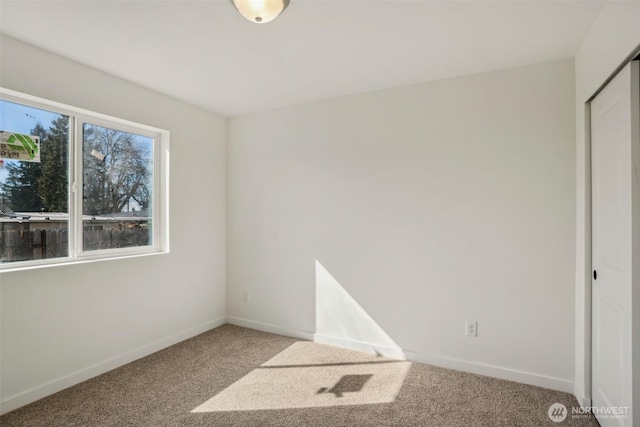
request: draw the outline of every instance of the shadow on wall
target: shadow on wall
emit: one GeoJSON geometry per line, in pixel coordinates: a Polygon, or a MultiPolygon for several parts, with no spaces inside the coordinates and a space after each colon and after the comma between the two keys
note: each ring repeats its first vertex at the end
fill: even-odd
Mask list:
{"type": "Polygon", "coordinates": [[[393,340],[362,307],[340,284],[317,259],[315,263],[316,303],[316,332],[314,336],[314,341],[327,344],[332,344],[400,359],[406,359],[404,352],[393,340]]]}

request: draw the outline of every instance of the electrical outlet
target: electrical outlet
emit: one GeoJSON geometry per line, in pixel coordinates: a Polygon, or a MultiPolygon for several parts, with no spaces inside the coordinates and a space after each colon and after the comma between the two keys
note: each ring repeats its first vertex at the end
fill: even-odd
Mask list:
{"type": "Polygon", "coordinates": [[[245,290],[246,291],[242,291],[242,301],[246,303],[248,303],[250,299],[249,296],[249,292],[245,290]]]}
{"type": "Polygon", "coordinates": [[[468,336],[477,337],[477,321],[465,321],[465,335],[468,336]]]}

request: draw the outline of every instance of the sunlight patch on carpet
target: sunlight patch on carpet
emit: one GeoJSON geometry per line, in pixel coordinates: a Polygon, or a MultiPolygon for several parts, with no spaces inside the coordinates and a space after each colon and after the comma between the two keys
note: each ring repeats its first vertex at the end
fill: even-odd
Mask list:
{"type": "Polygon", "coordinates": [[[376,404],[393,402],[398,395],[411,366],[411,362],[397,360],[339,348],[310,342],[296,342],[267,362],[193,410],[194,413],[205,412],[262,410],[376,404]]]}

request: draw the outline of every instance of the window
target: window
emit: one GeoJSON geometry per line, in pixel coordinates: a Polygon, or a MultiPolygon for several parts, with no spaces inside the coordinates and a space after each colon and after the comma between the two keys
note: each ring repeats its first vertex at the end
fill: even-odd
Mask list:
{"type": "Polygon", "coordinates": [[[0,88],[0,269],[139,254],[166,252],[168,248],[167,220],[168,132],[37,98],[0,88]]]}
{"type": "Polygon", "coordinates": [[[83,136],[82,186],[83,198],[83,247],[85,251],[103,249],[152,245],[153,241],[152,201],[153,197],[152,173],[153,169],[153,138],[87,123],[82,126],[83,136]]]}
{"type": "Polygon", "coordinates": [[[68,257],[68,233],[69,229],[68,190],[69,116],[0,99],[0,196],[0,259],[2,263],[48,258],[68,257]],[[27,154],[25,147],[29,145],[30,140],[35,144],[27,154]]]}

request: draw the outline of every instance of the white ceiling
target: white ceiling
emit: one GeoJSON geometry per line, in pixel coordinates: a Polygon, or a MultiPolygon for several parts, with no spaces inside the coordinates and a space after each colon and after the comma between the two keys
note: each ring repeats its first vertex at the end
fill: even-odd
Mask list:
{"type": "Polygon", "coordinates": [[[603,1],[540,1],[312,0],[292,0],[288,9],[276,21],[261,25],[245,21],[227,0],[173,1],[55,1],[1,0],[0,5],[0,32],[226,116],[233,116],[326,98],[495,69],[511,67],[573,56],[602,6],[603,1]]]}

